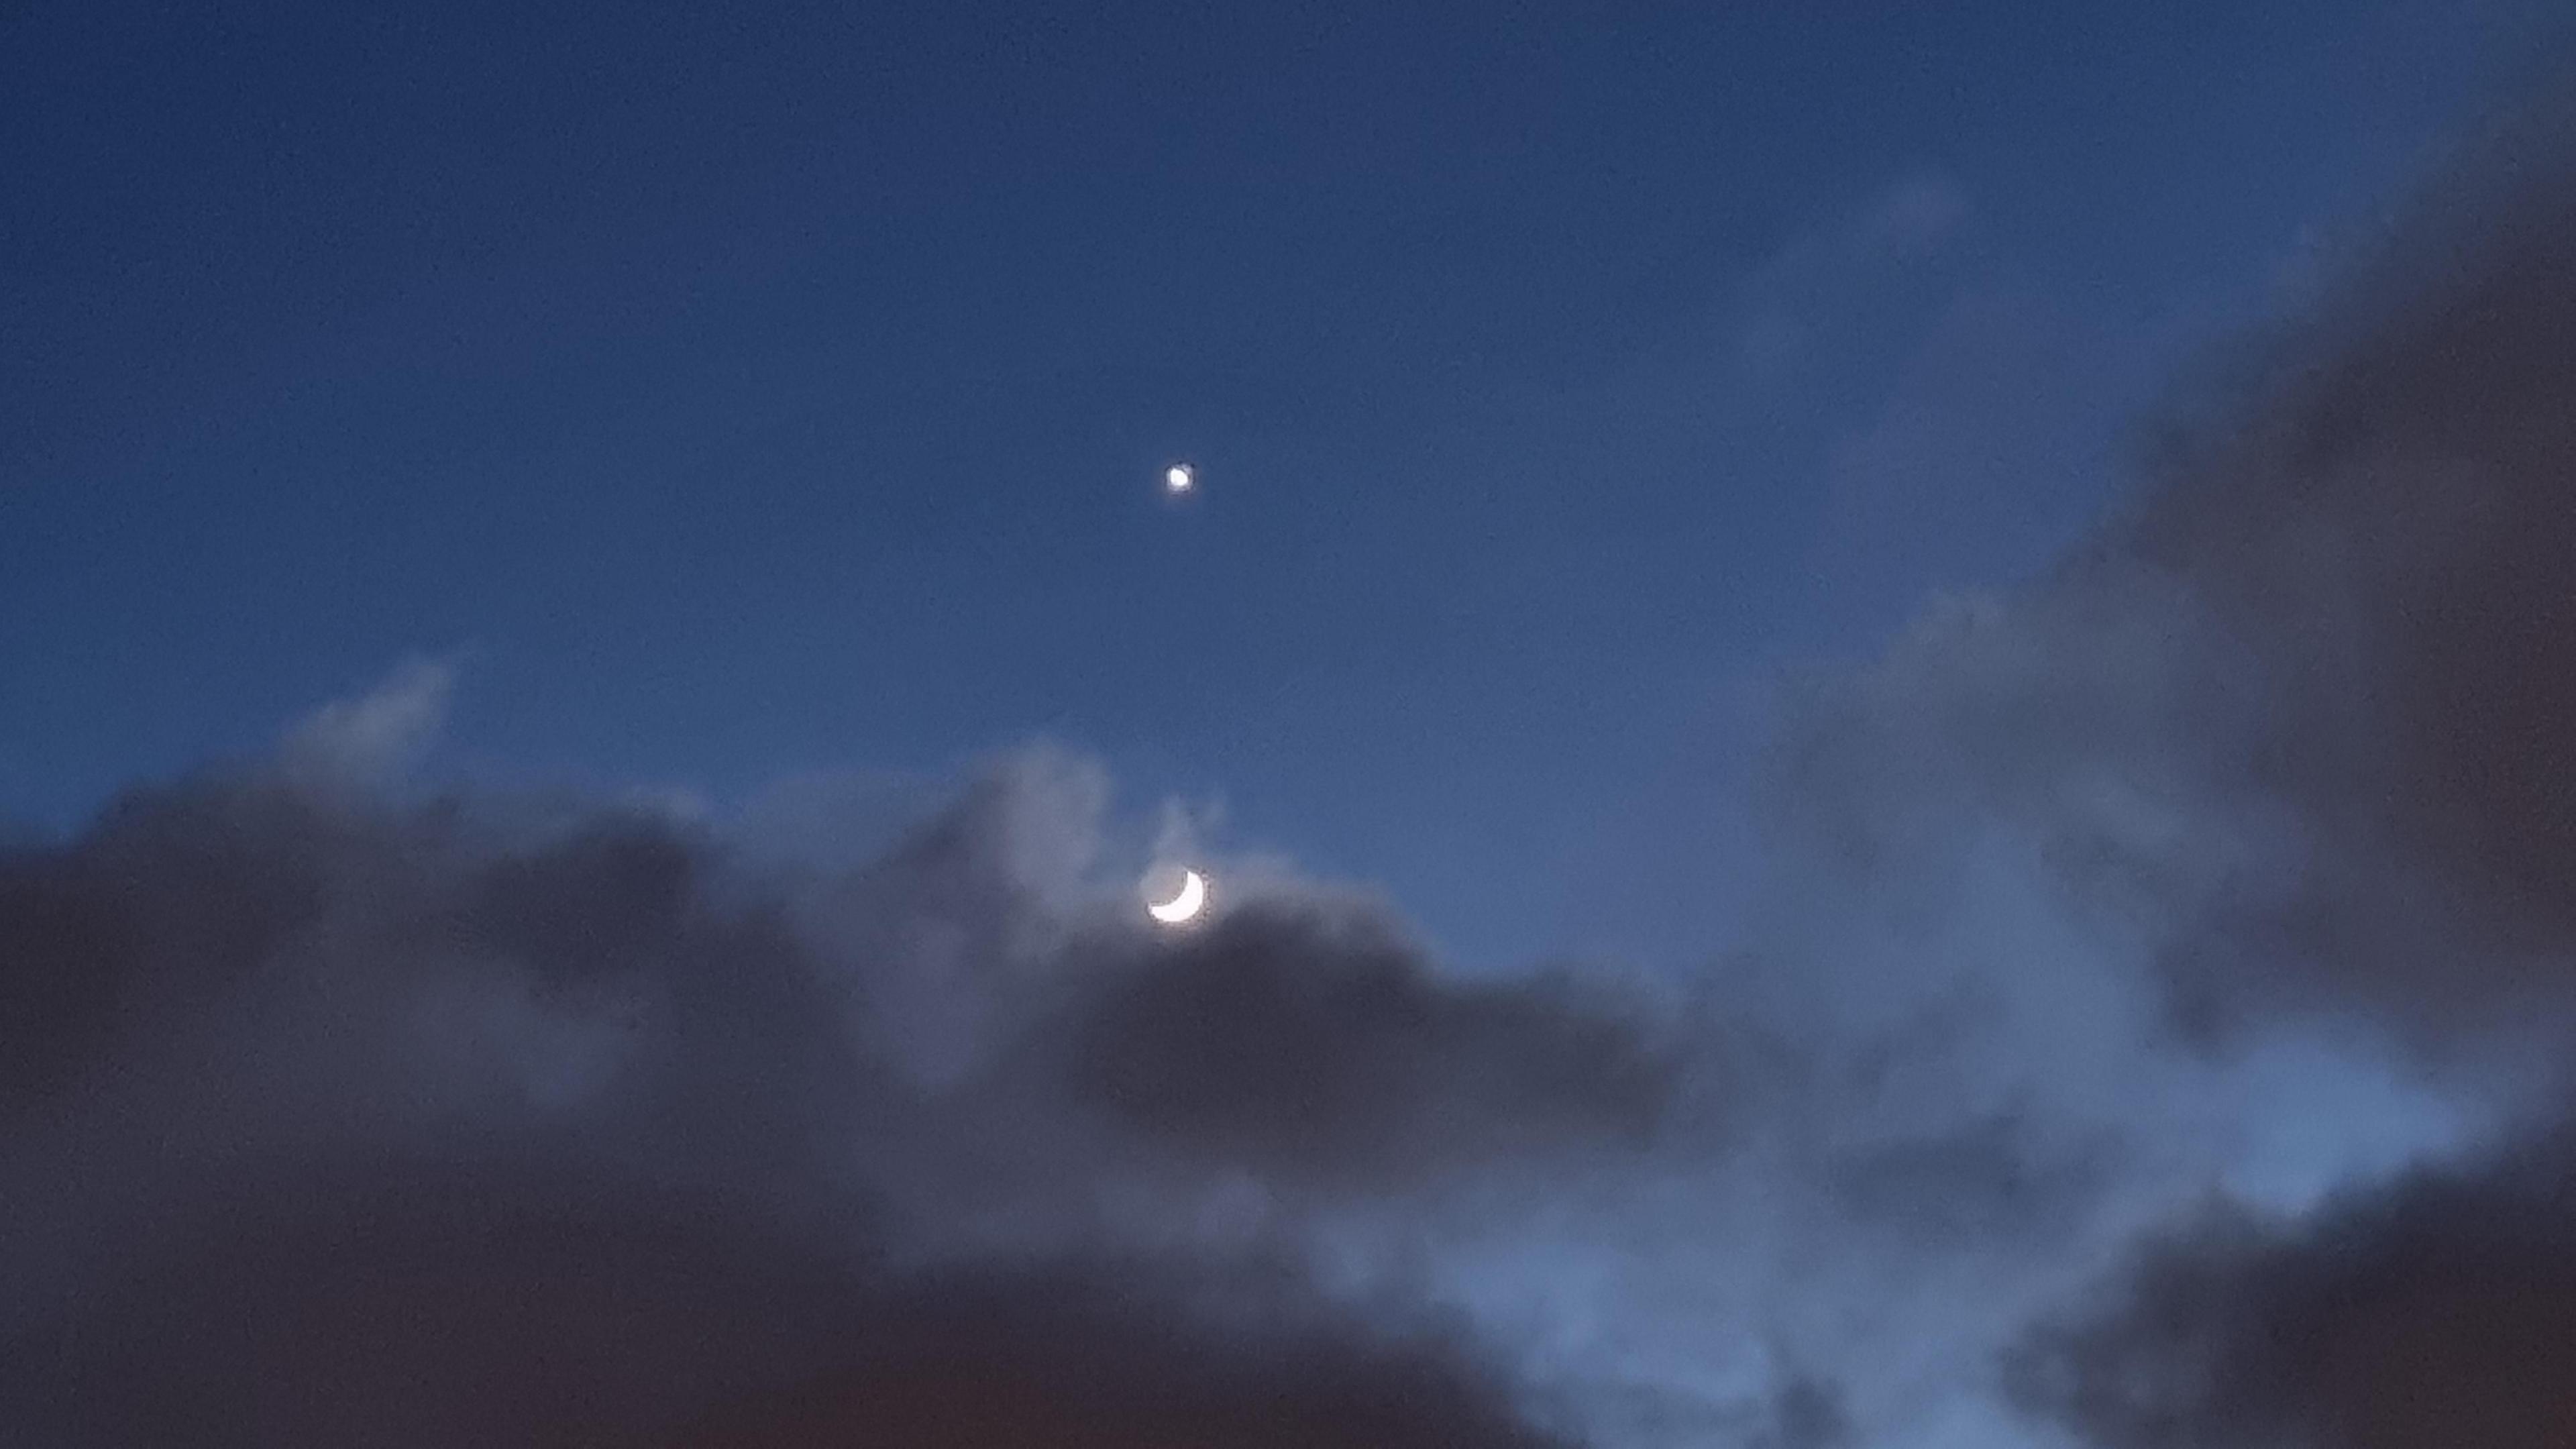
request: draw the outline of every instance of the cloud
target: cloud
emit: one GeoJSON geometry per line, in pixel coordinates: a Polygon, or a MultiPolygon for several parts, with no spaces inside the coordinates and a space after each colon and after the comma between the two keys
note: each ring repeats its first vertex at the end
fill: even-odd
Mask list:
{"type": "Polygon", "coordinates": [[[2227,1212],[2154,1245],[2090,1312],[2036,1330],[2009,1359],[2009,1374],[2026,1404],[2067,1421],[2104,1449],[2257,1449],[2403,1449],[2440,1443],[2542,1449],[2576,1439],[2576,1228],[2565,1209],[2576,1183],[2576,1156],[2564,1139],[2528,1145],[2473,1168],[2418,1172],[2385,1189],[2356,1193],[2297,1224],[2269,1224],[2227,1212]]]}
{"type": "Polygon", "coordinates": [[[1034,1034],[1072,1095],[1129,1130],[1256,1170],[1396,1183],[1441,1167],[1605,1143],[1648,1147],[1673,1096],[1677,1063],[1654,1043],[1642,1022],[1622,1019],[1564,984],[1443,983],[1383,921],[1257,903],[1127,969],[1095,966],[1083,974],[1102,983],[1034,1034]]]}
{"type": "MultiPolygon", "coordinates": [[[[1869,1019],[1911,1042],[1926,1095],[1948,1105],[1911,1145],[1903,1132],[1818,1155],[1856,1223],[1892,1211],[1940,1245],[1942,1223],[2042,1224],[2051,1270],[2014,1269],[1958,1305],[1968,1337],[2002,1328],[2020,1402],[2107,1449],[2253,1445],[2316,1449],[2567,1441],[2570,1242],[2548,1211],[2576,1173],[2567,1049],[2576,1026],[2576,796],[2564,749],[2576,728],[2576,348],[2576,108],[2554,99],[2490,125],[2314,304],[2175,391],[2130,504],[2029,588],[1943,598],[1873,663],[1795,680],[1763,784],[1776,881],[1767,949],[1832,986],[1781,988],[1829,1044],[1869,1019]],[[2359,1177],[2324,1207],[2283,1197],[2263,1217],[2231,1196],[2264,1168],[2224,1144],[2285,1141],[2295,1102],[2221,1096],[2291,1039],[2320,1044],[2316,1068],[2445,1098],[2483,1155],[2399,1178],[2359,1177]],[[1952,991],[1983,1018],[1950,1044],[1902,1024],[1952,991]],[[2013,1323],[2051,1296],[2088,1306],[2027,1335],[2013,1323]],[[2133,1260],[2127,1235],[2181,1213],[2188,1225],[2133,1260]]],[[[1901,1283],[1964,1246],[1869,1262],[1901,1283]]],[[[2469,1142],[2425,1140],[2413,1153],[2467,1152],[2469,1142]]],[[[1844,1139],[1868,1116],[1832,1114],[1844,1139]]],[[[1883,1423],[1860,1390],[1856,1420],[1883,1423]]]]}
{"type": "Polygon", "coordinates": [[[1357,1323],[1280,1284],[1109,1259],[994,1265],[896,1277],[871,1264],[863,1231],[832,1243],[758,1224],[739,1205],[606,1174],[571,1174],[533,1154],[475,1163],[368,1160],[265,1166],[204,1193],[210,1216],[92,1285],[84,1310],[57,1330],[12,1344],[0,1374],[14,1429],[63,1445],[349,1443],[394,1445],[624,1443],[732,1449],[815,1449],[862,1440],[894,1449],[988,1443],[1453,1446],[1531,1449],[1558,1442],[1516,1421],[1504,1391],[1469,1357],[1433,1333],[1357,1323]],[[1211,1295],[1259,1313],[1211,1311],[1211,1295]]]}
{"type": "Polygon", "coordinates": [[[1908,266],[1934,256],[1970,222],[1974,208],[1958,182],[1936,171],[1904,177],[1832,223],[1794,236],[1746,280],[1737,303],[1733,360],[1739,381],[1777,382],[1813,362],[1817,339],[1852,329],[1866,301],[1902,277],[1908,266]]]}
{"type": "Polygon", "coordinates": [[[289,732],[279,753],[282,768],[310,779],[373,785],[414,764],[444,724],[455,677],[454,660],[418,660],[408,663],[366,696],[327,705],[289,732]]]}
{"type": "MultiPolygon", "coordinates": [[[[1783,851],[1919,925],[1996,907],[1987,860],[2024,861],[2092,957],[2134,964],[2154,986],[2164,1027],[2154,1072],[2185,1072],[2177,1043],[2219,1073],[2292,1028],[2341,1031],[2351,1060],[2387,1050],[2508,1128],[2446,1162],[2347,1185],[2323,1205],[2259,1212],[2210,1183],[2206,1202],[2017,1342],[2003,1360],[2018,1401],[2106,1449],[2405,1449],[2422,1444],[2557,1445],[2576,1435],[2576,1240],[2563,1219],[2576,1162],[2567,1050],[2576,1027],[2576,670],[2576,223],[2576,108],[2555,100],[2511,114],[2460,148],[2399,227],[2353,258],[2310,310],[2226,359],[2173,405],[2134,503],[2030,590],[1946,600],[1869,668],[1807,680],[1771,764],[1771,820],[1783,851]]],[[[1846,1177],[1934,1212],[1945,1183],[1981,1183],[1998,1204],[2039,1158],[1974,1131],[1920,1158],[1900,1151],[1846,1177]]],[[[2129,1202],[2162,1219],[2180,1182],[2129,1202]]]]}
{"type": "Polygon", "coordinates": [[[1927,1134],[1865,1144],[1835,1153],[1824,1174],[1831,1194],[1859,1220],[1892,1224],[1911,1233],[1969,1241],[1998,1236],[2062,1238],[2103,1189],[2114,1149],[2106,1139],[2071,1145],[2035,1140],[2029,1111],[2008,1108],[1927,1134]]]}
{"type": "Polygon", "coordinates": [[[1158,1304],[1130,1280],[1097,1269],[1052,1271],[1032,1278],[990,1274],[934,1277],[891,1302],[846,1365],[751,1408],[723,1407],[679,1442],[708,1449],[819,1449],[860,1438],[888,1445],[1043,1443],[1080,1446],[1203,1444],[1408,1449],[1467,1444],[1503,1449],[1546,1449],[1566,1442],[1514,1419],[1495,1385],[1433,1340],[1388,1340],[1363,1328],[1304,1318],[1292,1307],[1279,1321],[1251,1334],[1202,1314],[1158,1304]]]}
{"type": "Polygon", "coordinates": [[[2035,835],[2090,901],[2153,930],[2178,1013],[2213,1028],[2254,1011],[2331,1001],[2428,1034],[2495,1023],[2565,997],[2576,940],[2576,799],[2555,744],[2576,728],[2576,634],[2562,628],[2576,528],[2564,487],[2576,467],[2576,285],[2576,172],[2564,117],[2550,114],[2489,142],[2477,168],[2444,183],[2424,224],[2385,243],[2318,312],[2239,361],[2218,401],[2168,428],[2140,502],[2033,591],[2008,599],[1966,598],[1929,617],[1874,670],[1817,683],[1780,755],[1780,795],[1800,832],[1854,860],[1911,849],[1922,829],[1985,811],[2035,835]]]}
{"type": "Polygon", "coordinates": [[[2576,788],[2557,764],[2558,742],[2576,727],[2576,636],[2563,628],[2576,532],[2565,485],[2576,472],[2576,420],[2564,403],[2576,383],[2576,148],[2564,113],[2523,120],[2483,158],[2511,183],[2473,169],[2438,199],[2476,203],[2399,237],[2323,317],[2286,342],[2266,381],[2214,437],[2176,447],[2171,482],[2117,541],[2143,565],[2187,581],[2206,627],[2238,643],[2256,732],[2218,741],[2200,767],[2227,787],[2265,799],[2298,824],[2309,867],[2261,892],[2206,903],[2198,929],[2174,942],[2175,959],[2206,990],[2265,962],[2294,963],[2317,988],[2350,994],[2388,1013],[2433,1023],[2503,1018],[2576,985],[2576,788]]]}
{"type": "Polygon", "coordinates": [[[1173,938],[1138,921],[1097,768],[1059,749],[1011,753],[859,865],[802,867],[727,844],[728,823],[605,802],[521,802],[467,791],[414,799],[301,764],[367,758],[422,725],[445,679],[421,675],[295,732],[279,761],[130,792],[76,837],[0,854],[0,1165],[14,1229],[0,1255],[0,1408],[61,1444],[292,1442],[750,1444],[1029,1442],[1540,1444],[1509,1377],[1462,1334],[1389,1300],[1328,1293],[1297,1223],[1260,1206],[1284,1192],[1310,1213],[1647,1145],[1672,1068],[1642,1023],[1556,987],[1448,979],[1367,901],[1273,887],[1202,934],[1173,938]]]}

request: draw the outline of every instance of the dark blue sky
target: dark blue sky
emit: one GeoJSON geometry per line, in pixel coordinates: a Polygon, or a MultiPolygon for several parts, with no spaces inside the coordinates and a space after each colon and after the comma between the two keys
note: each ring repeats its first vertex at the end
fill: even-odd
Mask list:
{"type": "Polygon", "coordinates": [[[1103,754],[1133,796],[1222,794],[1239,833],[1383,887],[1471,963],[1581,946],[1678,957],[1723,938],[1752,689],[1778,667],[1865,648],[1934,588],[2006,582],[2038,566],[2103,505],[2131,425],[2190,350],[2296,293],[2304,247],[2365,220],[2512,46],[2521,7],[2450,3],[1717,6],[149,5],[11,5],[0,44],[0,815],[68,825],[124,782],[255,748],[284,722],[418,654],[466,653],[450,758],[480,772],[678,784],[734,797],[791,772],[841,765],[928,772],[1040,731],[1103,754]],[[1174,456],[1203,466],[1203,495],[1169,508],[1155,479],[1174,456]]]}

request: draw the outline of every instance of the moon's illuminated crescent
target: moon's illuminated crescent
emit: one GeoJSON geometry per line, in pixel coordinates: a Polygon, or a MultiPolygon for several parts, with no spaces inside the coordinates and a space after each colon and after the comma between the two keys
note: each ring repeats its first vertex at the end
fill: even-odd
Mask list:
{"type": "Polygon", "coordinates": [[[1199,913],[1205,903],[1206,891],[1204,878],[1194,870],[1185,871],[1178,893],[1169,901],[1158,903],[1148,901],[1147,910],[1156,920],[1165,924],[1179,924],[1189,920],[1199,913]]]}

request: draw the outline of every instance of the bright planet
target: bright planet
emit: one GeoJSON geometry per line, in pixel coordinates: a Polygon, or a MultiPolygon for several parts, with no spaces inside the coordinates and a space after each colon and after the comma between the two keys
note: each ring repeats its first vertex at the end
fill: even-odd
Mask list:
{"type": "Polygon", "coordinates": [[[1191,465],[1184,463],[1174,463],[1167,468],[1163,478],[1168,491],[1176,494],[1189,491],[1195,483],[1195,470],[1191,465]]]}

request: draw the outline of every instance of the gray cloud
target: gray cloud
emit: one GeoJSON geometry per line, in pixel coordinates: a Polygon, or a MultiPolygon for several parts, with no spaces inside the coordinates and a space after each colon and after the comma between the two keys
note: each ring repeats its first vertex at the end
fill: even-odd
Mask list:
{"type": "Polygon", "coordinates": [[[2359,1192],[2294,1225],[2269,1224],[2228,1213],[2153,1245],[2093,1310],[2034,1332],[2008,1360],[2008,1376],[2029,1406],[2065,1420],[2108,1449],[2270,1449],[2407,1449],[2444,1443],[2539,1449],[2576,1438],[2576,1226],[2565,1209],[2576,1183],[2576,1154],[2561,1140],[2524,1146],[2476,1169],[2418,1172],[2385,1189],[2359,1192]]]}
{"type": "Polygon", "coordinates": [[[1446,979],[1365,905],[1280,890],[1184,940],[1142,926],[1124,878],[1104,882],[1098,772],[1056,751],[1008,757],[879,855],[851,869],[794,870],[668,814],[611,805],[386,794],[383,777],[317,779],[293,750],[285,761],[129,794],[77,837],[0,856],[0,1167],[14,1230],[0,1256],[0,1415],[65,1444],[351,1442],[822,1444],[864,1431],[876,1442],[1539,1444],[1511,1388],[1450,1330],[1405,1325],[1402,1305],[1334,1308],[1290,1236],[1144,1231],[1101,1204],[1141,1191],[1171,1203],[1273,1182],[1315,1201],[1416,1192],[1431,1179],[1641,1145],[1666,1088],[1661,1046],[1562,991],[1446,979]]]}
{"type": "MultiPolygon", "coordinates": [[[[1952,600],[1868,670],[1810,681],[1774,761],[1772,818],[1782,844],[1918,913],[1978,892],[1979,843],[2001,838],[2036,861],[2090,937],[2147,968],[2172,1026],[2218,1065],[2292,1021],[2357,1020],[2468,1095],[2506,1080],[2521,1119],[2566,1120],[2566,1049],[2576,1003],[2576,620],[2576,108],[2554,99],[2482,131],[2314,308],[2216,369],[2156,444],[2139,500],[2050,577],[2020,596],[1952,600]]],[[[2276,1219],[2222,1202],[2155,1240],[2066,1315],[2023,1337],[2005,1360],[2019,1402],[2108,1449],[2406,1449],[2427,1444],[2560,1445],[2576,1435],[2576,1243],[2562,1219],[2576,1160],[2565,1128],[2518,1129],[2464,1164],[2351,1185],[2321,1208],[2276,1219]]],[[[1974,1132],[1927,1154],[1896,1153],[1849,1175],[1920,1208],[1953,1183],[1982,1181],[1997,1204],[2035,1159],[1974,1132]]]]}
{"type": "Polygon", "coordinates": [[[369,694],[326,706],[291,730],[279,749],[280,766],[314,784],[367,784],[398,775],[417,762],[444,723],[457,669],[453,660],[414,660],[369,694]]]}
{"type": "MultiPolygon", "coordinates": [[[[1825,1156],[1858,1218],[2041,1225],[2015,1206],[2057,1166],[2068,1189],[2026,1200],[2110,1212],[2104,1232],[2040,1231],[2067,1268],[2125,1261],[2119,1234],[2228,1188],[2223,1153],[2199,1154],[2175,1109],[2293,1030],[2337,1034],[2343,1061],[2422,1076],[2497,1120],[2565,1119],[2576,983],[2576,594],[2576,108],[2555,98],[2505,114],[2455,151],[2396,228],[2371,239],[2313,305],[2178,390],[2131,506],[2027,590],[1945,599],[1872,665],[1799,680],[1766,779],[1766,822],[1796,900],[1832,890],[1862,923],[1836,930],[1792,903],[1780,929],[1828,972],[1917,1004],[1966,979],[1992,1003],[1992,1031],[1954,1048],[1928,1042],[1930,1090],[1961,1108],[1928,1132],[1825,1156]],[[2039,1091],[2034,1114],[1963,1086],[2013,1064],[2039,1091]],[[2050,1056],[2050,1019],[2119,1085],[2090,1100],[2091,1065],[2050,1056]],[[2149,982],[2156,1016],[2132,1041],[2120,979],[2149,982]],[[2102,983],[2084,1018],[2066,1011],[2076,981],[2102,983]],[[2084,1155],[2088,1118],[2116,1151],[2084,1155]]],[[[2007,1356],[2022,1404],[2109,1449],[2556,1444],[2576,1433],[2569,1237],[2552,1221],[2576,1162],[2564,1131],[2519,1132],[2477,1165],[2348,1188],[2331,1205],[2273,1222],[2233,1208],[2170,1236],[2007,1356]]],[[[2208,1122],[2240,1129],[2277,1109],[2254,1102],[2209,1108],[2208,1122]]]]}
{"type": "Polygon", "coordinates": [[[1838,1394],[1830,1385],[1809,1376],[1800,1375],[1791,1377],[1773,1397],[1770,1423],[1751,1437],[1747,1449],[1841,1449],[1853,1443],[1856,1435],[1838,1394]]]}
{"type": "Polygon", "coordinates": [[[348,1443],[399,1445],[614,1443],[777,1449],[865,1442],[922,1449],[992,1443],[1537,1447],[1557,1442],[1517,1422],[1503,1388],[1439,1335],[1358,1323],[1283,1285],[1166,1263],[1084,1259],[891,1276],[870,1262],[864,1227],[852,1224],[834,1241],[760,1225],[736,1203],[521,1154],[478,1160],[267,1163],[203,1191],[205,1215],[92,1285],[79,1312],[10,1344],[0,1370],[13,1428],[62,1445],[348,1443]]]}
{"type": "Polygon", "coordinates": [[[2140,503],[2031,593],[2008,600],[1964,599],[1933,615],[1872,671],[1817,682],[1780,754],[1776,785],[1797,842],[1861,867],[1929,855],[1926,834],[1990,811],[2041,838],[2056,868],[2092,902],[2155,936],[2180,1017],[2213,1028],[2259,1008],[2324,1001],[2374,1010],[2408,1030],[2491,1024],[2563,996],[2576,956],[2576,799],[2557,744],[2576,730],[2576,636],[2567,628],[2576,563],[2576,409],[2576,150],[2560,107],[2486,137],[2420,208],[2422,223],[2381,242],[2319,311],[2237,359],[2212,401],[2168,428],[2140,503]]]}
{"type": "Polygon", "coordinates": [[[2210,904],[2202,930],[2175,944],[2201,990],[2264,960],[2294,961],[2328,985],[2418,1019],[2529,1008],[2533,992],[2562,996],[2576,974],[2576,787],[2559,764],[2576,720],[2576,513],[2568,503],[2576,460],[2576,121],[2561,104],[2484,141],[2474,165],[2434,195],[2444,210],[2393,243],[2307,332],[2289,339],[2251,400],[2204,440],[2176,446],[2171,487],[2148,504],[2119,541],[2142,563],[2188,580],[2212,627],[2242,648],[2261,731],[2214,760],[2227,785],[2274,800],[2300,822],[2313,858],[2294,883],[2210,904]]]}
{"type": "Polygon", "coordinates": [[[991,1273],[933,1276],[891,1300],[844,1365],[748,1408],[721,1407],[680,1441],[704,1449],[798,1449],[851,1441],[925,1446],[1036,1442],[1067,1445],[1216,1444],[1285,1449],[1291,1446],[1491,1446],[1495,1449],[1546,1449],[1566,1442],[1518,1421],[1504,1406],[1505,1392],[1433,1337],[1397,1336],[1290,1308],[1252,1332],[1159,1294],[1149,1272],[1142,1286],[1099,1265],[1074,1265],[1031,1276],[991,1273]]]}
{"type": "Polygon", "coordinates": [[[1887,1223],[1928,1238],[1971,1242],[2000,1236],[2056,1241],[2075,1226],[2106,1185],[2115,1148],[2107,1139],[2064,1145],[2034,1138],[2033,1113],[2023,1108],[2007,1108],[1933,1132],[1860,1145],[1832,1154],[1823,1176],[1830,1194],[1859,1221],[1887,1223]]]}
{"type": "Polygon", "coordinates": [[[1419,953],[1377,919],[1265,903],[1227,915],[1210,929],[1126,966],[1095,967],[1067,1015],[1044,1022],[1034,1039],[1073,1095],[1129,1130],[1253,1169],[1386,1183],[1452,1165],[1604,1143],[1648,1147],[1675,1089],[1676,1062],[1650,1041],[1643,1023],[1619,1018],[1566,983],[1451,984],[1431,975],[1419,953]]]}

